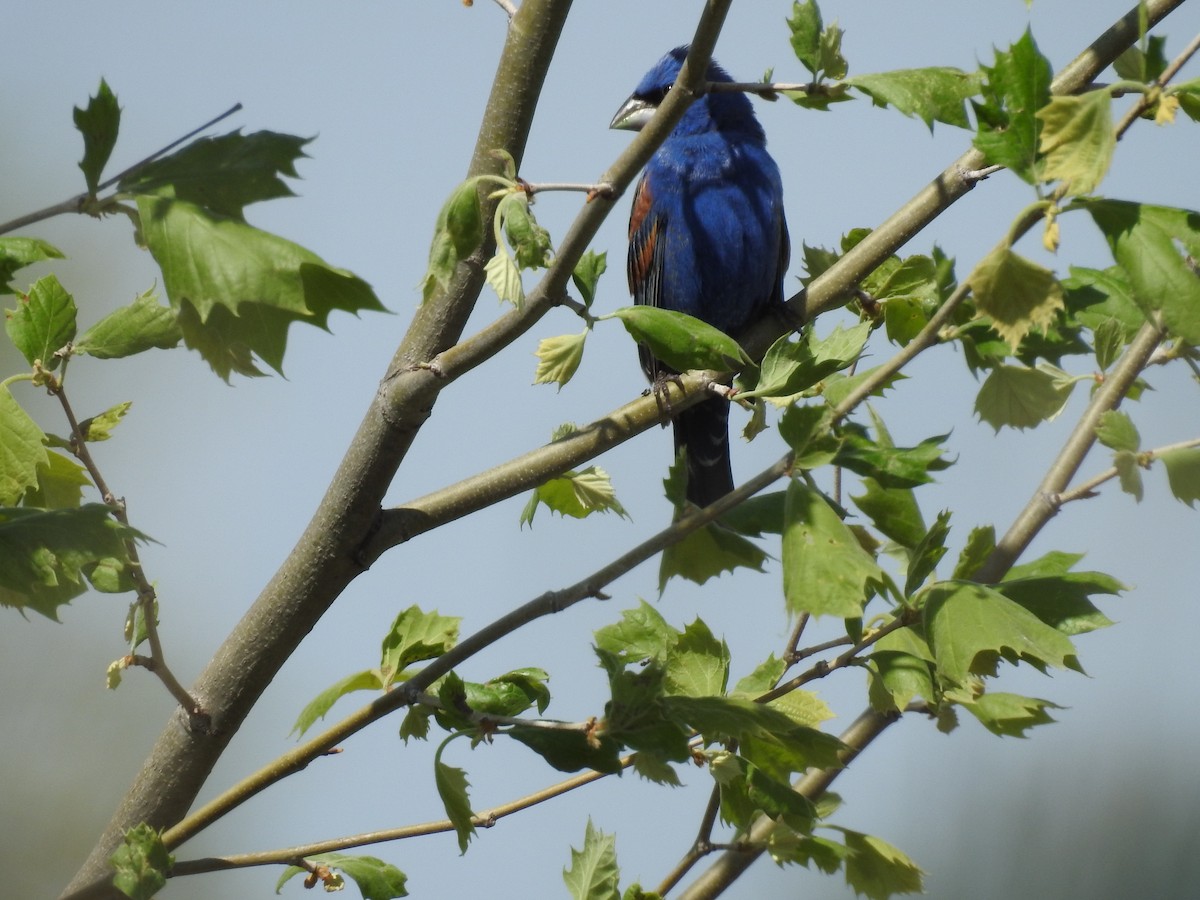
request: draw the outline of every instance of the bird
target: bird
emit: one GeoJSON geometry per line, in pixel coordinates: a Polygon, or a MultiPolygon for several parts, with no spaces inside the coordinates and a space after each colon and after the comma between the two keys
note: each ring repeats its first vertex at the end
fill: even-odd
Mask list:
{"type": "MultiPolygon", "coordinates": [[[[707,91],[694,101],[648,162],[634,192],[628,230],[627,278],[634,303],[687,313],[727,333],[737,333],[772,307],[783,308],[783,277],[791,255],[778,166],[767,150],[765,134],[745,93],[707,91]]],[[[729,437],[729,402],[714,396],[682,411],[673,421],[676,456],[684,449],[687,469],[687,500],[703,508],[733,490],[729,437]]],[[[612,129],[639,130],[648,122],[677,79],[688,51],[687,44],[671,50],[647,73],[609,123],[612,129]]],[[[644,344],[638,348],[644,374],[659,389],[663,379],[679,374],[654,358],[644,344]]],[[[732,82],[730,75],[714,60],[706,70],[707,82],[732,82]]]]}

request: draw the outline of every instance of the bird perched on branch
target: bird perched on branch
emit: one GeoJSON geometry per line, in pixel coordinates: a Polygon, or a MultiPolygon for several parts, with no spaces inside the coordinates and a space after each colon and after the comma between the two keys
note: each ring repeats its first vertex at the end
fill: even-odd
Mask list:
{"type": "MultiPolygon", "coordinates": [[[[772,305],[782,304],[782,280],[790,254],[779,170],[766,149],[765,134],[745,93],[708,91],[696,99],[648,163],[634,194],[629,226],[628,281],[635,303],[687,313],[731,334],[741,330],[772,305]]],[[[715,396],[681,412],[673,421],[676,452],[685,447],[688,473],[687,499],[704,507],[733,489],[728,431],[729,401],[715,396]]],[[[639,130],[647,123],[680,74],[688,47],[674,48],[650,70],[611,121],[610,128],[639,130]]],[[[655,383],[675,373],[639,347],[644,373],[655,383]]],[[[714,61],[705,72],[708,82],[731,82],[730,76],[714,61]]]]}

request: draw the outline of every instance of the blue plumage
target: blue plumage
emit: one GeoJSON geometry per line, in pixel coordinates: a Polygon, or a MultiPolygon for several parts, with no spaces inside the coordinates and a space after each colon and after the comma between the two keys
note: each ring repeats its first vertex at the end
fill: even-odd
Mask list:
{"type": "MultiPolygon", "coordinates": [[[[628,281],[635,303],[684,312],[701,319],[728,333],[737,333],[772,305],[780,304],[789,251],[779,170],[765,147],[765,135],[745,94],[734,92],[707,93],[697,99],[648,163],[635,192],[629,226],[628,281]]],[[[688,499],[703,507],[732,490],[728,434],[728,402],[715,397],[684,411],[675,420],[675,447],[688,449],[688,499]]],[[[680,46],[666,55],[644,78],[613,119],[612,128],[640,129],[677,79],[688,49],[680,46]]],[[[641,348],[642,366],[652,381],[670,372],[641,348]]],[[[730,76],[714,61],[705,73],[709,82],[730,82],[730,76]]]]}

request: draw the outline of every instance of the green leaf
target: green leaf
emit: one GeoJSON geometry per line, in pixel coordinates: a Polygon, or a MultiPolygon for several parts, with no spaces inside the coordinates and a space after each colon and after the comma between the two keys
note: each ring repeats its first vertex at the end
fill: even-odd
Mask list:
{"type": "Polygon", "coordinates": [[[430,249],[427,271],[421,282],[423,290],[423,301],[428,301],[437,289],[445,289],[458,263],[469,255],[481,243],[483,236],[483,222],[478,196],[478,179],[469,179],[456,187],[439,212],[430,249]]]}
{"type": "Polygon", "coordinates": [[[38,510],[19,508],[0,508],[0,605],[32,610],[57,621],[57,608],[85,591],[88,581],[99,590],[130,589],[121,578],[129,564],[125,540],[145,538],[138,531],[116,522],[105,504],[87,504],[73,509],[38,510]]]}
{"type": "Polygon", "coordinates": [[[926,536],[927,528],[912,490],[907,488],[884,487],[872,477],[866,477],[861,480],[865,492],[859,495],[851,495],[851,499],[861,512],[866,515],[880,532],[903,547],[915,549],[926,536]]]}
{"type": "Polygon", "coordinates": [[[1013,578],[1010,570],[1009,577],[996,586],[996,590],[1034,614],[1043,622],[1069,636],[1085,633],[1111,625],[1112,621],[1095,607],[1088,598],[1095,594],[1116,595],[1128,588],[1110,576],[1097,572],[1063,572],[1059,574],[1013,578]]]}
{"type": "Polygon", "coordinates": [[[837,454],[840,441],[831,431],[832,419],[829,410],[822,405],[793,405],[787,407],[778,424],[780,435],[792,449],[795,455],[793,464],[796,469],[809,470],[831,463],[837,454]]]}
{"type": "Polygon", "coordinates": [[[1191,507],[1200,499],[1200,448],[1186,448],[1166,451],[1159,455],[1166,468],[1171,491],[1177,499],[1191,507]]]}
{"type": "Polygon", "coordinates": [[[1200,213],[1184,209],[1110,200],[1081,201],[1105,236],[1115,260],[1128,278],[1135,301],[1145,313],[1161,312],[1164,324],[1172,334],[1192,344],[1200,344],[1200,281],[1188,260],[1200,257],[1200,213]]]}
{"type": "Polygon", "coordinates": [[[541,714],[551,698],[544,683],[548,676],[545,671],[533,668],[511,671],[481,684],[472,682],[465,682],[465,704],[472,710],[483,715],[511,717],[520,715],[536,703],[541,714]]]}
{"type": "Polygon", "coordinates": [[[1060,283],[1066,292],[1067,307],[1079,323],[1095,331],[1102,326],[1118,326],[1121,345],[1130,340],[1145,321],[1145,316],[1133,298],[1132,286],[1124,270],[1119,265],[1103,270],[1072,266],[1069,277],[1060,283]]]}
{"type": "Polygon", "coordinates": [[[5,310],[5,326],[10,339],[32,367],[38,361],[44,369],[55,370],[61,361],[54,354],[74,338],[76,331],[76,307],[73,299],[52,273],[40,279],[30,289],[27,295],[19,297],[16,310],[5,310]]]}
{"type": "Polygon", "coordinates": [[[465,854],[470,840],[474,836],[475,828],[467,790],[469,784],[464,770],[444,764],[439,757],[449,741],[457,735],[453,735],[439,747],[435,761],[435,784],[449,818],[455,829],[461,854],[465,854]]]}
{"type": "Polygon", "coordinates": [[[705,697],[724,694],[726,688],[730,663],[730,650],[723,640],[718,641],[703,621],[698,618],[689,625],[666,656],[664,688],[668,694],[692,697],[705,697]]]}
{"type": "Polygon", "coordinates": [[[177,346],[184,337],[171,307],[161,305],[154,290],[150,289],[139,295],[132,304],[118,309],[106,316],[86,331],[75,344],[75,352],[103,359],[127,357],[153,348],[169,349],[177,346]]]}
{"type": "Polygon", "coordinates": [[[581,471],[569,471],[536,487],[520,518],[520,525],[531,524],[538,505],[543,504],[554,513],[579,519],[598,512],[614,512],[626,519],[628,515],[617,499],[608,473],[597,466],[591,466],[581,471]]]}
{"type": "Polygon", "coordinates": [[[794,479],[788,487],[785,528],[782,541],[785,598],[790,612],[851,618],[859,616],[868,594],[868,581],[882,582],[883,574],[874,560],[862,547],[853,533],[821,495],[794,479]]]}
{"type": "Polygon", "coordinates": [[[594,827],[589,816],[586,828],[582,850],[571,849],[571,866],[563,870],[563,879],[573,900],[620,900],[618,884],[619,872],[615,848],[615,836],[606,834],[594,827]]]}
{"type": "Polygon", "coordinates": [[[530,207],[530,196],[525,190],[517,190],[506,194],[500,201],[496,214],[502,225],[505,237],[519,268],[524,269],[544,268],[548,265],[552,254],[552,246],[549,232],[537,222],[530,207]]]}
{"type": "Polygon", "coordinates": [[[244,375],[261,374],[253,362],[254,355],[279,372],[281,368],[289,324],[300,320],[325,329],[329,313],[336,309],[353,312],[384,309],[369,286],[350,272],[329,266],[315,254],[285,239],[256,229],[237,219],[216,214],[193,203],[165,197],[139,195],[138,204],[144,238],[163,274],[165,289],[178,318],[185,343],[199,352],[220,376],[227,379],[232,370],[244,375]]]}
{"type": "Polygon", "coordinates": [[[650,659],[664,660],[668,652],[676,645],[681,633],[669,624],[653,606],[641,600],[636,608],[623,611],[619,622],[599,629],[594,633],[595,647],[611,654],[623,664],[637,663],[650,659]]]}
{"type": "Polygon", "coordinates": [[[1140,447],[1140,436],[1130,417],[1125,412],[1118,410],[1108,410],[1101,414],[1096,427],[1096,436],[1101,444],[1114,450],[1138,451],[1140,447]]]}
{"type": "Polygon", "coordinates": [[[600,733],[633,749],[650,754],[667,761],[682,761],[690,758],[686,731],[667,717],[664,706],[665,670],[656,660],[635,671],[629,671],[615,656],[597,648],[596,653],[609,678],[611,699],[606,706],[600,733]]]}
{"type": "Polygon", "coordinates": [[[14,505],[28,490],[36,488],[39,482],[39,470],[49,465],[45,443],[46,435],[14,398],[6,385],[0,384],[0,506],[14,505]]]}
{"type": "Polygon", "coordinates": [[[971,578],[995,548],[996,541],[994,525],[975,527],[970,533],[957,561],[951,577],[955,580],[966,580],[971,578]]]}
{"type": "Polygon", "coordinates": [[[1080,670],[1074,647],[1066,636],[996,590],[970,582],[943,582],[929,588],[924,595],[924,626],[941,675],[954,684],[965,685],[971,675],[994,675],[1000,658],[1014,664],[1023,659],[1042,671],[1047,666],[1080,670]]]}
{"type": "Polygon", "coordinates": [[[515,725],[503,733],[529,747],[557,770],[569,773],[587,769],[610,774],[620,773],[623,769],[620,759],[621,744],[606,735],[586,734],[576,731],[515,725]]]}
{"type": "Polygon", "coordinates": [[[241,220],[246,206],[256,202],[294,196],[293,192],[281,176],[297,178],[296,161],[306,156],[304,149],[311,139],[262,130],[245,136],[236,131],[228,134],[197,139],[176,152],[140,168],[120,182],[119,190],[136,194],[169,196],[203,207],[212,213],[241,220]]]}
{"type": "MultiPolygon", "coordinates": [[[[80,507],[82,500],[82,488],[93,484],[85,468],[73,460],[59,453],[47,452],[47,464],[37,466],[37,484],[29,487],[21,500],[21,506],[47,509],[70,508],[80,507]]],[[[4,404],[0,400],[0,409],[4,404]]]]}
{"type": "Polygon", "coordinates": [[[702,585],[711,578],[741,567],[749,568],[761,572],[769,555],[751,541],[716,523],[710,523],[694,531],[680,541],[667,547],[662,554],[659,575],[659,589],[661,594],[670,578],[678,576],[702,585]]]}
{"type": "Polygon", "coordinates": [[[519,268],[513,257],[504,248],[498,248],[495,254],[485,265],[485,278],[502,302],[508,302],[519,308],[523,305],[525,295],[519,268]]]}
{"type": "Polygon", "coordinates": [[[1034,183],[1037,179],[1036,163],[1040,123],[1035,114],[1050,100],[1049,88],[1053,76],[1050,63],[1037,47],[1028,28],[1023,36],[1006,51],[996,51],[994,65],[983,69],[985,80],[982,91],[983,101],[974,105],[980,127],[973,144],[986,155],[988,163],[1006,166],[1027,182],[1034,183]]]}
{"type": "Polygon", "coordinates": [[[121,844],[108,860],[114,869],[113,885],[132,900],[150,900],[166,885],[167,875],[174,864],[174,856],[168,853],[159,833],[149,825],[143,823],[125,832],[121,844]]]}
{"type": "Polygon", "coordinates": [[[1078,96],[1055,96],[1035,115],[1043,123],[1038,146],[1045,159],[1040,176],[1043,181],[1060,181],[1063,192],[1070,197],[1094,192],[1108,171],[1116,143],[1111,114],[1111,94],[1105,90],[1093,90],[1078,96]]]}
{"type": "Polygon", "coordinates": [[[875,709],[886,712],[903,711],[911,701],[919,697],[932,702],[936,695],[930,663],[919,657],[908,653],[886,650],[877,650],[871,654],[872,666],[872,677],[869,684],[868,694],[872,705],[875,709]]]}
{"type": "Polygon", "coordinates": [[[52,259],[63,259],[64,254],[46,241],[35,238],[13,237],[0,237],[0,294],[15,292],[10,279],[19,270],[36,262],[52,259]]]}
{"type": "Polygon", "coordinates": [[[815,0],[807,0],[803,3],[796,0],[793,4],[792,15],[787,21],[791,35],[790,39],[791,45],[798,59],[816,79],[821,70],[820,61],[820,37],[823,27],[821,13],[815,0]]]}
{"type": "Polygon", "coordinates": [[[970,712],[990,731],[997,735],[1025,738],[1027,729],[1056,721],[1045,711],[1049,709],[1061,709],[1062,707],[1049,701],[1003,692],[986,692],[972,701],[960,704],[970,712]]]}
{"type": "Polygon", "coordinates": [[[721,524],[745,536],[752,537],[760,537],[765,534],[783,534],[786,491],[777,491],[755,495],[720,517],[721,524]]]}
{"type": "Polygon", "coordinates": [[[796,831],[809,832],[818,814],[815,805],[806,797],[792,789],[790,784],[744,758],[735,757],[725,768],[725,772],[719,781],[720,786],[722,818],[742,829],[748,827],[759,812],[772,819],[783,822],[796,831]]]}
{"type": "Polygon", "coordinates": [[[773,688],[787,669],[787,665],[784,660],[776,658],[772,652],[766,660],[759,664],[753,672],[739,680],[730,695],[746,699],[753,699],[773,688]]]}
{"type": "Polygon", "coordinates": [[[1027,260],[1004,246],[991,251],[976,267],[969,279],[979,310],[991,318],[991,327],[1015,350],[1031,329],[1048,330],[1064,306],[1063,292],[1052,272],[1027,260]]]}
{"type": "Polygon", "coordinates": [[[96,96],[90,98],[86,109],[74,108],[73,117],[76,129],[82,134],[84,141],[84,156],[79,165],[85,177],[88,193],[94,195],[97,190],[101,173],[109,158],[117,140],[121,112],[117,100],[105,80],[101,80],[96,96]]]}
{"type": "Polygon", "coordinates": [[[926,68],[899,70],[856,76],[846,79],[844,83],[861,91],[872,99],[875,105],[882,107],[890,105],[906,116],[918,116],[931,130],[935,121],[963,128],[970,126],[964,107],[964,100],[979,93],[982,78],[976,73],[968,73],[953,67],[930,67],[926,68]]]}
{"type": "MultiPolygon", "coordinates": [[[[406,885],[407,876],[396,867],[376,857],[363,855],[350,855],[338,852],[331,852],[305,857],[306,862],[342,872],[354,881],[364,900],[391,900],[408,896],[406,885]]],[[[299,874],[308,874],[308,870],[297,866],[288,866],[277,882],[275,890],[277,895],[287,881],[299,874]]],[[[341,889],[326,884],[326,892],[341,889]]]]}
{"type": "Polygon", "coordinates": [[[440,657],[457,643],[461,618],[442,616],[437,611],[423,612],[416,604],[399,613],[382,642],[380,668],[384,689],[389,688],[412,663],[440,657]]]}
{"type": "Polygon", "coordinates": [[[931,437],[912,448],[890,446],[884,441],[875,442],[866,435],[865,430],[848,424],[844,430],[842,445],[835,456],[835,463],[858,474],[872,478],[885,487],[909,488],[931,482],[930,471],[941,471],[953,464],[942,456],[942,443],[948,438],[948,434],[931,437]]]}
{"type": "Polygon", "coordinates": [[[976,413],[997,431],[1006,426],[1021,429],[1029,428],[1056,417],[1065,405],[1071,393],[1071,385],[1062,383],[1052,375],[1040,369],[1005,365],[993,368],[979,390],[975,404],[976,413]]]}
{"type": "Polygon", "coordinates": [[[809,388],[841,369],[848,367],[859,358],[871,330],[870,322],[860,322],[847,330],[838,325],[828,337],[819,340],[811,329],[805,329],[794,342],[789,335],[783,336],[769,348],[761,363],[759,380],[755,389],[739,394],[743,399],[763,395],[779,405],[791,403],[797,394],[809,388]]]}
{"type": "Polygon", "coordinates": [[[846,851],[843,845],[823,837],[798,833],[785,825],[777,823],[767,839],[767,849],[773,861],[780,865],[788,863],[796,863],[810,868],[813,863],[818,869],[826,874],[832,874],[841,868],[846,851]]]}
{"type": "Polygon", "coordinates": [[[300,737],[318,720],[323,718],[338,699],[354,691],[365,690],[379,691],[384,687],[378,671],[369,670],[352,674],[338,681],[320,693],[303,708],[293,726],[291,733],[300,737]]]}
{"type": "Polygon", "coordinates": [[[847,883],[859,894],[874,900],[884,900],[896,894],[919,893],[923,891],[922,872],[903,852],[879,838],[841,828],[837,828],[844,834],[848,854],[845,860],[845,875],[847,883]]]}
{"type": "Polygon", "coordinates": [[[738,368],[750,361],[735,340],[714,327],[694,317],[678,312],[650,306],[622,307],[600,319],[618,318],[635,340],[647,347],[654,357],[677,371],[682,372],[692,369],[725,371],[738,368]]]}
{"type": "Polygon", "coordinates": [[[82,420],[79,424],[79,429],[85,441],[94,442],[104,441],[109,439],[113,430],[128,411],[131,406],[131,401],[126,401],[112,407],[98,415],[82,420]]]}
{"type": "Polygon", "coordinates": [[[939,513],[935,522],[912,552],[905,581],[904,592],[906,596],[911,596],[935,570],[937,564],[947,551],[945,544],[949,534],[950,512],[944,510],[939,513]]]}
{"type": "Polygon", "coordinates": [[[1114,466],[1117,470],[1120,486],[1123,491],[1130,494],[1140,503],[1144,495],[1144,487],[1141,472],[1141,463],[1137,454],[1127,450],[1119,450],[1114,455],[1114,466]]]}
{"type": "Polygon", "coordinates": [[[595,297],[599,278],[607,269],[607,257],[606,252],[597,252],[589,250],[582,254],[572,273],[572,279],[575,286],[580,293],[585,308],[590,309],[595,297]]]}

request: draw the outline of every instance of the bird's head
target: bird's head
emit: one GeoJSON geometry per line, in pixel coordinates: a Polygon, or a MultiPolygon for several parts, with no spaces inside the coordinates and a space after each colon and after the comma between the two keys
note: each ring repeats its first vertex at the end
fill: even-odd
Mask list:
{"type": "MultiPolygon", "coordinates": [[[[673,131],[673,135],[697,134],[709,131],[741,132],[761,137],[764,133],[754,114],[750,101],[744,94],[735,92],[708,92],[694,101],[673,131]]],[[[689,48],[686,44],[670,51],[645,75],[632,94],[619,109],[610,124],[610,128],[638,131],[649,121],[678,78],[689,48]]],[[[731,82],[733,78],[716,62],[711,60],[704,76],[708,82],[731,82]]]]}

